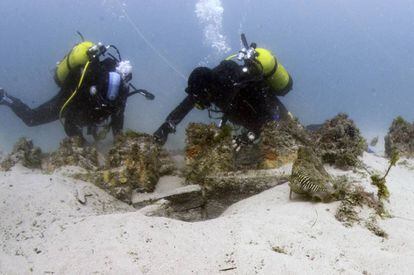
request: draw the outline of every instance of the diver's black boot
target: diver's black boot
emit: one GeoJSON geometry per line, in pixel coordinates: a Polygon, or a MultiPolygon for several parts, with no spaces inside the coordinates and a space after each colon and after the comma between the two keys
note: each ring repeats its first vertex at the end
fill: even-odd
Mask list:
{"type": "Polygon", "coordinates": [[[13,100],[7,96],[7,95],[3,88],[0,88],[0,105],[9,105],[13,103],[13,100]]]}

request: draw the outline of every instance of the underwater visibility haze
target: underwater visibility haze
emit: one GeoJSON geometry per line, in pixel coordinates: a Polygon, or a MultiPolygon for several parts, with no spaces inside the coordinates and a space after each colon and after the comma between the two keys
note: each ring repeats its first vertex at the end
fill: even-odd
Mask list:
{"type": "MultiPolygon", "coordinates": [[[[131,97],[127,104],[125,128],[151,133],[158,128],[170,111],[184,98],[188,75],[196,67],[202,65],[213,67],[228,56],[240,50],[240,34],[245,33],[248,39],[263,47],[271,49],[292,75],[294,82],[293,89],[288,95],[281,99],[288,109],[304,124],[320,123],[340,112],[348,113],[366,135],[370,137],[385,133],[394,117],[401,115],[409,120],[414,119],[414,31],[414,1],[356,1],[338,1],[318,0],[314,1],[266,0],[257,1],[245,0],[153,0],[149,1],[137,0],[36,0],[2,0],[0,4],[0,36],[1,46],[0,87],[34,107],[46,101],[59,91],[52,77],[56,64],[79,41],[78,30],[89,40],[117,45],[124,59],[130,60],[133,66],[133,82],[137,87],[145,89],[157,95],[153,102],[139,96],[131,97]]],[[[54,149],[65,135],[62,126],[57,122],[31,128],[27,127],[7,108],[0,106],[0,150],[9,150],[18,137],[27,136],[33,139],[36,144],[47,150],[54,149]]],[[[178,127],[177,134],[170,137],[168,146],[172,148],[183,147],[184,128],[189,121],[208,121],[207,112],[194,110],[178,127]]]]}

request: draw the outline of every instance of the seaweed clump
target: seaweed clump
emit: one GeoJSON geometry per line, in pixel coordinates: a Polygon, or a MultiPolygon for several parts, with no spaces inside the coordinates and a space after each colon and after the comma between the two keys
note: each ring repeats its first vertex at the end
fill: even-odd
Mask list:
{"type": "Polygon", "coordinates": [[[234,171],[234,151],[232,147],[232,128],[228,126],[220,128],[213,124],[208,125],[200,123],[190,123],[186,130],[186,162],[187,166],[186,177],[187,181],[196,183],[203,184],[206,177],[221,172],[234,171]]]}
{"type": "Polygon", "coordinates": [[[127,131],[117,137],[112,148],[110,150],[106,162],[104,170],[100,174],[96,181],[96,184],[107,190],[114,196],[126,202],[130,202],[133,189],[140,192],[153,192],[160,176],[159,172],[160,166],[159,156],[160,152],[160,147],[154,141],[151,135],[131,131],[127,131]]]}
{"type": "Polygon", "coordinates": [[[386,184],[386,178],[388,175],[392,167],[396,165],[399,159],[399,154],[397,150],[394,150],[391,154],[388,168],[384,176],[381,177],[381,176],[377,174],[371,175],[371,183],[375,186],[376,186],[378,190],[377,192],[377,196],[379,200],[380,206],[378,214],[381,216],[386,216],[388,215],[385,209],[384,205],[384,201],[388,201],[389,199],[390,194],[388,188],[386,184]]]}
{"type": "Polygon", "coordinates": [[[25,167],[33,169],[34,168],[41,168],[42,160],[42,152],[40,148],[34,146],[32,140],[25,138],[20,138],[13,148],[12,152],[1,162],[0,166],[3,170],[7,171],[11,169],[15,164],[19,163],[25,167]]]}
{"type": "Polygon", "coordinates": [[[389,131],[385,138],[385,152],[388,157],[392,157],[393,151],[397,151],[399,155],[407,157],[414,157],[414,125],[410,123],[405,120],[400,116],[395,118],[390,126],[389,131]]]}
{"type": "Polygon", "coordinates": [[[51,153],[44,166],[47,171],[52,171],[60,167],[67,166],[77,166],[85,169],[89,171],[95,171],[99,168],[98,153],[94,147],[90,146],[86,146],[84,140],[80,137],[69,137],[61,140],[59,147],[55,152],[51,153]]]}
{"type": "Polygon", "coordinates": [[[277,122],[273,121],[268,123],[263,127],[259,144],[259,146],[262,158],[260,168],[265,169],[271,169],[280,167],[288,163],[294,162],[297,156],[297,152],[300,145],[307,145],[311,144],[309,135],[297,119],[289,119],[277,122]]]}
{"type": "Polygon", "coordinates": [[[316,147],[324,163],[335,165],[339,168],[346,169],[357,166],[359,163],[358,157],[362,155],[367,146],[365,139],[361,135],[360,131],[355,124],[347,115],[342,113],[332,119],[325,122],[322,127],[313,133],[316,143],[316,147]]]}
{"type": "Polygon", "coordinates": [[[377,216],[383,217],[384,208],[382,202],[372,193],[367,192],[362,186],[350,183],[348,179],[345,176],[335,179],[334,184],[335,192],[334,197],[341,202],[334,217],[345,226],[350,227],[356,224],[361,224],[376,235],[380,237],[387,238],[388,236],[386,232],[380,228],[377,222],[377,216]],[[368,219],[361,217],[358,210],[364,209],[363,208],[368,206],[368,209],[372,209],[373,211],[368,219]]]}
{"type": "Polygon", "coordinates": [[[341,200],[341,204],[338,208],[335,216],[337,220],[341,221],[345,226],[349,227],[356,223],[362,223],[369,230],[379,237],[387,238],[388,234],[378,226],[377,217],[384,218],[391,216],[385,208],[384,202],[388,201],[390,194],[386,185],[386,179],[392,167],[395,166],[399,158],[399,155],[397,151],[393,151],[390,159],[388,168],[384,176],[376,174],[371,175],[371,183],[378,188],[377,194],[366,192],[362,186],[351,184],[346,177],[339,177],[334,183],[336,199],[341,200]],[[374,211],[368,219],[361,218],[357,210],[358,208],[362,209],[365,206],[374,211]]]}
{"type": "Polygon", "coordinates": [[[291,189],[290,193],[294,192],[298,194],[309,196],[313,199],[317,199],[320,201],[326,201],[330,199],[333,194],[333,187],[331,183],[332,179],[328,173],[324,168],[320,159],[311,147],[300,147],[298,151],[298,156],[292,167],[292,172],[289,183],[291,189]]]}

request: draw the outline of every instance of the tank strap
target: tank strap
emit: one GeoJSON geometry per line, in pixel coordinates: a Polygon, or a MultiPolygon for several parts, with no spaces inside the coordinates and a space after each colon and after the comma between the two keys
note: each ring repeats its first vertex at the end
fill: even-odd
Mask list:
{"type": "Polygon", "coordinates": [[[78,84],[75,90],[63,105],[59,113],[59,119],[63,126],[64,124],[62,119],[64,111],[68,105],[76,95],[78,92],[78,91],[82,85],[84,80],[84,78],[88,70],[89,64],[90,66],[90,61],[88,61],[85,66],[84,69],[84,70],[81,76],[78,84]]]}
{"type": "Polygon", "coordinates": [[[66,62],[66,63],[69,70],[70,71],[72,71],[72,66],[70,64],[70,57],[72,53],[73,49],[73,47],[67,55],[66,62]]]}
{"type": "Polygon", "coordinates": [[[274,58],[275,62],[275,66],[273,68],[269,73],[264,75],[265,78],[268,78],[272,76],[277,71],[278,67],[278,63],[276,58],[274,58]]]}

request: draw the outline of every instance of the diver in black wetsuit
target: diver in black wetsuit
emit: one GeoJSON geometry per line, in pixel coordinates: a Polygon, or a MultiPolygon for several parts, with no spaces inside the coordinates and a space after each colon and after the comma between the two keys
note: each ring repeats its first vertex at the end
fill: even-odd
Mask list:
{"type": "Polygon", "coordinates": [[[266,49],[257,49],[253,43],[250,48],[240,52],[246,55],[238,60],[245,58],[244,66],[230,60],[223,61],[213,69],[198,67],[192,72],[188,80],[188,86],[186,90],[187,96],[167,117],[165,121],[154,134],[154,138],[161,144],[165,143],[169,134],[175,132],[175,128],[194,107],[210,110],[215,107],[223,114],[222,122],[229,121],[245,128],[256,136],[259,136],[263,125],[269,121],[287,118],[289,114],[287,110],[277,97],[277,95],[285,95],[292,89],[292,79],[286,71],[266,49]]]}
{"type": "MultiPolygon", "coordinates": [[[[76,96],[63,114],[65,131],[68,136],[82,136],[82,127],[91,127],[103,123],[107,118],[111,117],[110,126],[115,136],[123,130],[124,112],[129,87],[121,83],[118,94],[112,101],[107,96],[108,84],[110,76],[109,72],[115,69],[110,62],[104,62],[101,64],[94,64],[85,78],[84,83],[76,96]]],[[[65,103],[71,95],[77,84],[78,80],[75,79],[72,83],[68,83],[51,99],[36,108],[32,109],[20,100],[5,93],[4,90],[0,92],[0,105],[4,105],[9,106],[12,110],[27,126],[32,127],[52,122],[58,120],[60,111],[65,103]]]]}
{"type": "Polygon", "coordinates": [[[53,98],[33,110],[20,100],[7,94],[4,90],[0,88],[0,105],[6,105],[29,127],[50,123],[59,119],[64,120],[64,128],[67,136],[79,136],[83,138],[82,131],[85,126],[88,130],[88,134],[92,134],[96,140],[100,133],[105,133],[111,128],[114,136],[122,132],[124,120],[124,112],[128,96],[137,93],[147,92],[139,89],[129,94],[130,81],[132,77],[129,61],[122,61],[112,56],[102,60],[98,57],[104,54],[98,51],[106,51],[107,47],[100,45],[96,46],[90,42],[83,42],[74,47],[60,64],[54,79],[62,89],[53,98]],[[88,53],[94,49],[93,56],[88,53]],[[100,127],[102,131],[98,132],[100,127]]]}

